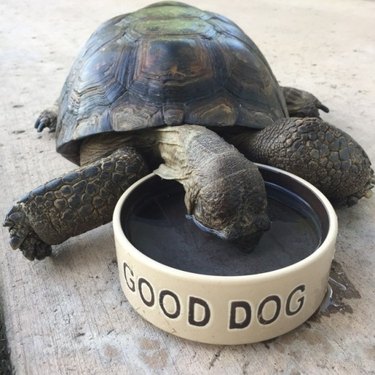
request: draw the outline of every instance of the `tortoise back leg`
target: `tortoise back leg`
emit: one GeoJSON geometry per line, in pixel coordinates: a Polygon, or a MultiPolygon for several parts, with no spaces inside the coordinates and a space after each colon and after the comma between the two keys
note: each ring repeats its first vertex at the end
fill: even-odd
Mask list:
{"type": "Polygon", "coordinates": [[[356,203],[361,197],[369,197],[374,183],[374,173],[371,167],[371,162],[362,147],[349,135],[319,118],[291,118],[278,121],[274,126],[268,127],[258,132],[247,132],[230,138],[231,142],[248,158],[253,161],[277,167],[291,172],[305,179],[317,187],[334,203],[351,205],[356,203]]]}
{"type": "Polygon", "coordinates": [[[122,147],[110,155],[55,179],[33,190],[27,194],[14,205],[7,215],[4,223],[9,229],[11,238],[10,243],[13,249],[19,248],[28,259],[42,259],[51,253],[51,245],[60,243],[71,237],[80,234],[111,221],[114,206],[121,195],[130,185],[148,173],[148,169],[141,155],[133,147],[122,147]]]}
{"type": "Polygon", "coordinates": [[[49,128],[49,132],[53,132],[57,129],[56,128],[59,105],[58,107],[58,101],[56,101],[53,106],[42,111],[36,121],[34,125],[38,132],[42,132],[44,128],[49,128]]]}
{"type": "Polygon", "coordinates": [[[290,117],[320,117],[319,110],[321,110],[327,113],[329,112],[329,109],[320,102],[315,96],[308,92],[294,88],[288,87],[281,87],[286,101],[288,111],[290,117]]]}

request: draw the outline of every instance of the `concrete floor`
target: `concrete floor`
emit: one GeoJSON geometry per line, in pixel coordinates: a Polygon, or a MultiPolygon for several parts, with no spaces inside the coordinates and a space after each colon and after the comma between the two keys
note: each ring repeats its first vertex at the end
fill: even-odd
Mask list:
{"type": "MultiPolygon", "coordinates": [[[[57,246],[54,256],[42,262],[27,262],[20,253],[9,250],[7,229],[1,229],[0,272],[0,286],[12,364],[17,374],[83,374],[154,373],[275,374],[369,374],[375,372],[375,293],[374,284],[375,240],[375,197],[348,209],[338,211],[339,227],[335,265],[351,293],[343,294],[340,308],[334,313],[316,317],[292,332],[267,343],[230,347],[218,347],[188,342],[160,331],[141,319],[132,309],[123,296],[118,279],[111,225],[107,225],[57,246]]],[[[186,1],[194,5],[224,14],[239,24],[261,48],[281,83],[308,90],[317,95],[332,111],[323,118],[348,132],[365,148],[371,160],[375,162],[375,86],[374,77],[375,55],[375,35],[373,31],[375,2],[360,0],[291,0],[280,2],[275,0],[243,2],[242,1],[186,1]]],[[[0,204],[0,216],[4,217],[12,202],[32,188],[74,167],[54,151],[53,137],[49,134],[38,135],[34,132],[33,123],[39,112],[51,104],[58,95],[71,63],[79,48],[98,24],[112,16],[134,10],[149,3],[144,1],[57,0],[53,2],[17,0],[3,0],[0,4],[0,109],[0,173],[2,197],[0,204]]]]}

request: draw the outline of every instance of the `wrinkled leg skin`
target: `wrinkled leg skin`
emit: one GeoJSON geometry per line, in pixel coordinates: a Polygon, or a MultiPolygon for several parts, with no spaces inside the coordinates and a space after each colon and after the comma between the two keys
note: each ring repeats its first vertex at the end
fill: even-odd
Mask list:
{"type": "Polygon", "coordinates": [[[36,259],[40,260],[51,254],[51,245],[59,244],[69,238],[85,232],[111,221],[115,205],[122,193],[133,183],[148,173],[148,169],[141,155],[134,149],[130,147],[124,147],[105,157],[91,164],[87,165],[53,180],[33,190],[16,202],[5,218],[4,226],[9,227],[10,237],[10,244],[13,249],[19,248],[27,259],[32,260],[36,259]]]}
{"type": "Polygon", "coordinates": [[[318,118],[307,118],[292,118],[280,120],[274,125],[257,132],[250,132],[231,137],[230,141],[248,158],[252,161],[270,165],[293,173],[307,180],[319,189],[336,205],[354,205],[361,197],[370,197],[375,182],[374,175],[369,158],[363,149],[350,135],[318,118]]]}

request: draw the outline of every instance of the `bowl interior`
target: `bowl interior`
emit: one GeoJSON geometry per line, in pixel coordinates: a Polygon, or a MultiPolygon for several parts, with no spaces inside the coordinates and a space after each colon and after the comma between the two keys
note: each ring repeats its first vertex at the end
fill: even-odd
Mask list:
{"type": "Polygon", "coordinates": [[[121,224],[125,235],[135,248],[153,260],[176,269],[206,275],[229,276],[250,275],[273,271],[297,263],[312,254],[319,247],[326,237],[329,229],[329,219],[328,214],[321,200],[309,187],[291,176],[272,168],[259,166],[265,181],[268,198],[269,214],[272,222],[271,229],[264,233],[257,245],[252,248],[222,240],[210,233],[203,232],[192,220],[186,217],[186,211],[183,200],[184,196],[183,188],[175,181],[163,180],[155,175],[147,179],[132,190],[124,202],[121,212],[121,224]]]}

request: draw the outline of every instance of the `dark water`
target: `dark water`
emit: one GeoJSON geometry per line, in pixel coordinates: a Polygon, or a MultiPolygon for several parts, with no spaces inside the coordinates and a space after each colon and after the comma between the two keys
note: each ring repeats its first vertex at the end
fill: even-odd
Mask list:
{"type": "Polygon", "coordinates": [[[158,192],[138,194],[132,206],[125,211],[131,214],[123,215],[123,226],[125,234],[134,246],[149,257],[163,264],[186,271],[211,275],[221,275],[226,276],[255,274],[275,270],[295,263],[307,257],[319,246],[322,237],[318,219],[315,213],[307,203],[292,193],[274,184],[266,183],[268,198],[269,215],[272,222],[271,229],[265,232],[253,251],[249,253],[244,252],[234,244],[218,238],[212,234],[204,232],[197,227],[191,219],[186,218],[186,211],[183,200],[184,193],[181,187],[176,183],[158,192]]]}

